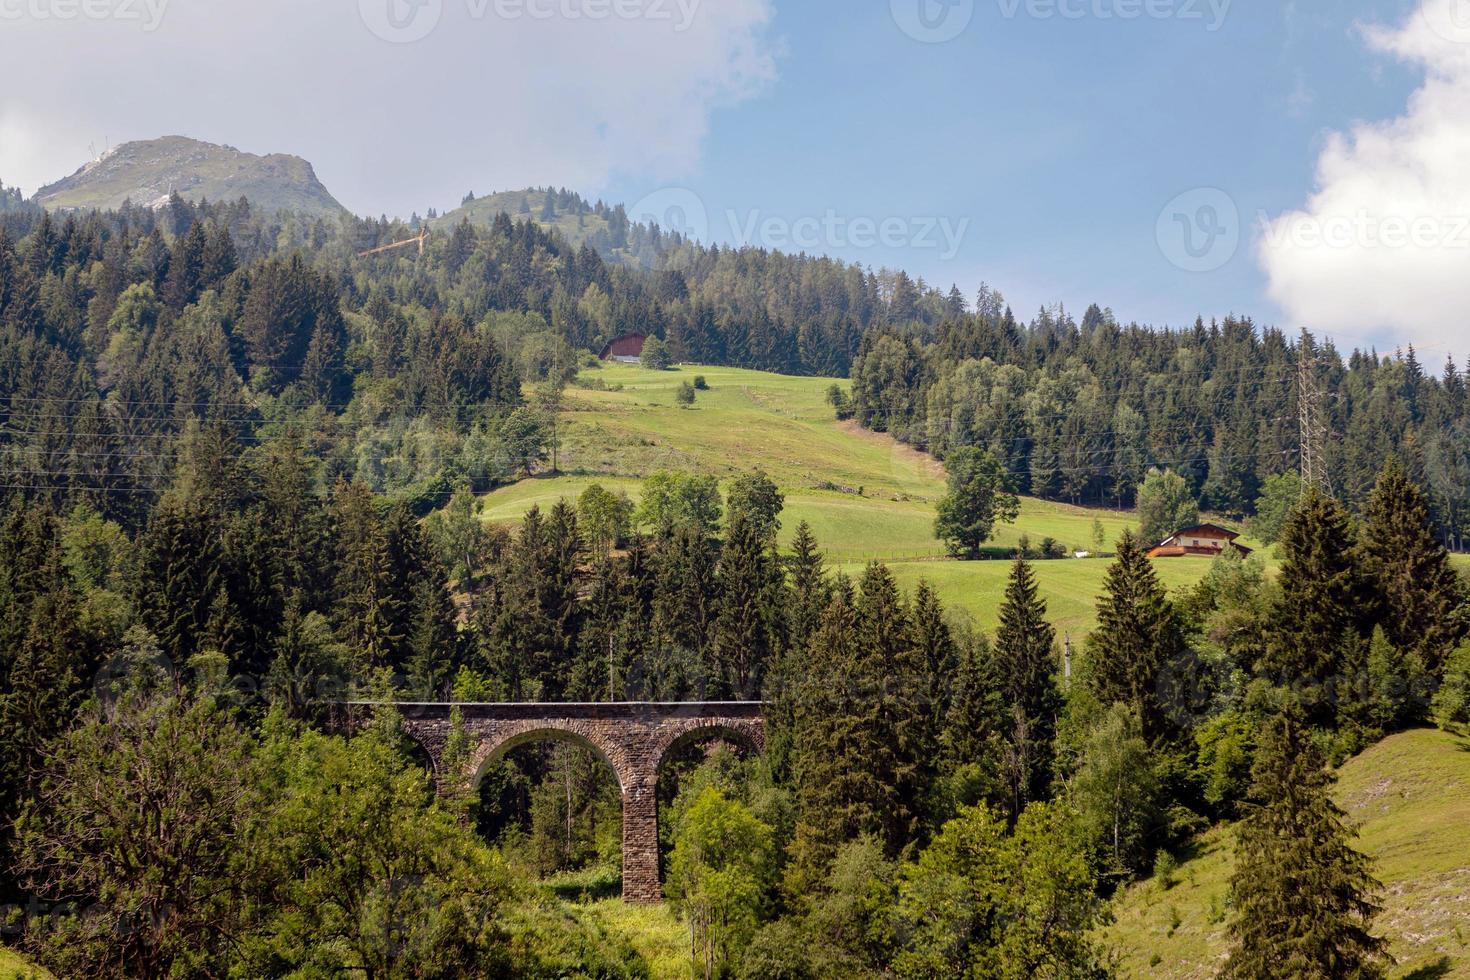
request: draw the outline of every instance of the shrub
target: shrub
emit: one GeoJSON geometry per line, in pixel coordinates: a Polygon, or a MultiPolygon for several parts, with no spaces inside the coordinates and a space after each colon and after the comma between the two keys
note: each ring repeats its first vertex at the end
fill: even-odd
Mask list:
{"type": "Polygon", "coordinates": [[[672,354],[666,343],[657,337],[649,337],[645,342],[640,358],[640,364],[644,369],[661,371],[668,370],[672,365],[672,354]]]}

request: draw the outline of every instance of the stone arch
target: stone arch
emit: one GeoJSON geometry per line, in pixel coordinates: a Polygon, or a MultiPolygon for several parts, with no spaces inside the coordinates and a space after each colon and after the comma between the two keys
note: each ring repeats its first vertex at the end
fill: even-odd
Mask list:
{"type": "MultiPolygon", "coordinates": [[[[626,902],[657,902],[663,897],[659,874],[657,792],[658,773],[667,756],[680,745],[710,734],[721,735],[759,754],[765,747],[762,705],[757,702],[723,703],[447,704],[403,703],[396,705],[404,720],[405,731],[428,753],[440,791],[468,775],[477,784],[490,762],[520,745],[546,739],[567,741],[590,748],[612,768],[621,790],[623,817],[623,895],[626,902]],[[443,768],[457,713],[470,747],[464,769],[450,776],[443,768]]],[[[375,710],[380,704],[354,701],[348,709],[375,710]]]]}
{"type": "Polygon", "coordinates": [[[610,768],[618,782],[620,792],[625,792],[632,775],[626,753],[622,748],[572,722],[545,721],[514,726],[512,730],[496,732],[495,736],[478,741],[471,752],[468,764],[471,787],[477,787],[489,766],[521,746],[542,741],[553,741],[588,749],[610,768]]]}
{"type": "Polygon", "coordinates": [[[665,763],[674,753],[693,742],[708,737],[722,737],[738,745],[746,755],[761,755],[764,749],[763,739],[747,726],[724,720],[714,720],[709,722],[693,721],[681,730],[670,732],[658,740],[653,747],[652,760],[654,774],[661,773],[665,763]]]}

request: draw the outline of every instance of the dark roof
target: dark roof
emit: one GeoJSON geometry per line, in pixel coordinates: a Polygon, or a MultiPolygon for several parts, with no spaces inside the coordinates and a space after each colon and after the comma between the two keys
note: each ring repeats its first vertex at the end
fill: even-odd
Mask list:
{"type": "Polygon", "coordinates": [[[601,359],[617,356],[640,356],[647,337],[643,334],[634,332],[622,335],[613,339],[604,347],[599,355],[601,359]]]}
{"type": "Polygon", "coordinates": [[[1182,536],[1204,532],[1216,532],[1220,535],[1232,541],[1240,537],[1240,533],[1212,523],[1205,523],[1180,529],[1171,535],[1171,539],[1182,536]]]}

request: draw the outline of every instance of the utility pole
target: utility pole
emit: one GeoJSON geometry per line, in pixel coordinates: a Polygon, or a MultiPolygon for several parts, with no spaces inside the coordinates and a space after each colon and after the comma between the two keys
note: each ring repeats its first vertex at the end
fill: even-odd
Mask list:
{"type": "Polygon", "coordinates": [[[1298,404],[1302,492],[1303,498],[1313,489],[1326,493],[1329,488],[1324,454],[1325,430],[1322,414],[1322,397],[1316,375],[1316,359],[1315,345],[1309,333],[1303,329],[1298,349],[1298,404]]]}

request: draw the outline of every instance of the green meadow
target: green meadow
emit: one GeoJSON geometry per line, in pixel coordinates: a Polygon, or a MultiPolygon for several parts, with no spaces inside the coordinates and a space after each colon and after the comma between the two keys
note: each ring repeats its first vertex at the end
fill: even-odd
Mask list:
{"type": "MultiPolygon", "coordinates": [[[[809,522],[832,566],[854,576],[871,560],[887,563],[906,589],[928,579],[951,609],[992,628],[1009,569],[1006,560],[959,562],[949,560],[932,532],[935,504],[944,492],[943,468],[936,461],[887,437],[835,419],[825,397],[832,379],[791,377],[732,368],[686,366],[660,373],[632,365],[608,364],[581,373],[581,387],[569,387],[561,422],[560,475],[536,477],[499,489],[484,499],[485,520],[511,525],[533,506],[548,508],[561,498],[574,499],[593,482],[636,499],[641,479],[661,469],[687,469],[730,478],[760,466],[787,495],[782,534],[784,544],[800,521],[809,522]],[[689,409],[678,406],[674,396],[680,385],[702,375],[709,386],[689,409]]],[[[1025,536],[1036,547],[1049,537],[1072,551],[1094,551],[1096,526],[1101,525],[1105,550],[1135,521],[1133,513],[1024,499],[1017,523],[999,528],[993,543],[998,554],[1014,549],[1025,536]]],[[[1095,626],[1095,602],[1108,566],[1107,560],[1091,558],[1037,562],[1037,572],[1054,623],[1064,632],[1083,635],[1095,626]]],[[[1159,574],[1171,589],[1186,588],[1199,580],[1210,564],[1205,558],[1159,561],[1159,574]]],[[[1470,572],[1470,556],[1462,556],[1461,567],[1470,572]]]]}
{"type": "Polygon", "coordinates": [[[0,946],[0,980],[49,980],[53,976],[48,972],[36,966],[17,953],[0,946]]]}
{"type": "MultiPolygon", "coordinates": [[[[1389,938],[1396,965],[1391,976],[1426,978],[1470,977],[1470,859],[1465,846],[1466,827],[1470,827],[1470,738],[1426,728],[1392,736],[1342,766],[1334,795],[1360,833],[1355,845],[1375,861],[1375,873],[1384,886],[1375,931],[1389,938]]],[[[1151,879],[1130,887],[1113,902],[1116,920],[1104,937],[1122,957],[1122,976],[1200,979],[1215,976],[1227,951],[1228,882],[1233,866],[1233,831],[1223,826],[1200,837],[1194,853],[1173,875],[1174,885],[1151,879]]]]}

